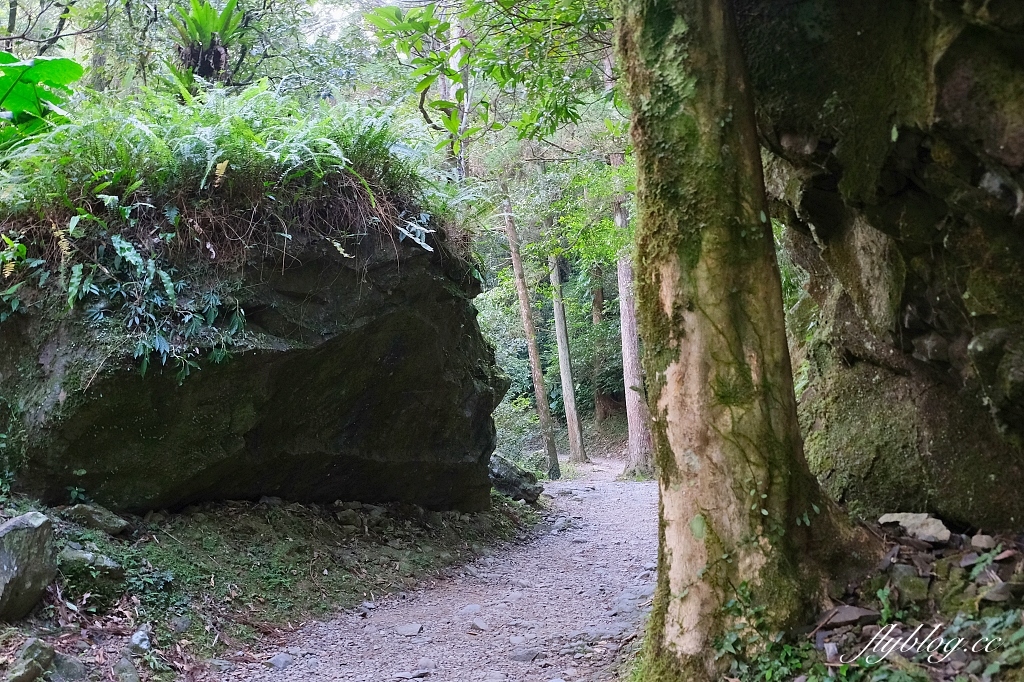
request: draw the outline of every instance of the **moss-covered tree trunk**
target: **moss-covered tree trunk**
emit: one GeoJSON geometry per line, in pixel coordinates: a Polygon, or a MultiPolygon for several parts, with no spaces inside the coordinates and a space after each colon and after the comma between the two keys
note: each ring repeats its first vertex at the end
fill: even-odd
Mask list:
{"type": "Polygon", "coordinates": [[[623,369],[628,430],[628,458],[625,474],[630,475],[651,476],[654,472],[653,447],[650,413],[646,399],[640,354],[636,304],[635,300],[632,262],[628,254],[622,254],[617,261],[617,274],[620,310],[620,329],[623,357],[623,369]]]}
{"type": "Polygon", "coordinates": [[[559,364],[559,368],[570,448],[570,461],[580,463],[588,461],[585,451],[575,395],[575,390],[564,302],[560,267],[558,258],[553,256],[549,258],[550,280],[552,286],[553,304],[556,332],[556,341],[559,364]]]}
{"type": "MultiPolygon", "coordinates": [[[[646,397],[641,361],[634,282],[634,276],[631,253],[620,253],[617,263],[617,277],[619,292],[620,316],[620,326],[627,419],[628,423],[628,457],[625,475],[651,476],[654,472],[653,443],[651,428],[651,418],[646,397]]],[[[617,227],[624,230],[628,228],[628,218],[625,195],[620,194],[615,197],[613,205],[613,219],[617,227]]],[[[614,152],[610,159],[611,165],[616,168],[624,163],[624,154],[614,152]]]]}
{"type": "Polygon", "coordinates": [[[512,213],[511,202],[506,199],[504,217],[505,231],[509,245],[522,322],[526,339],[537,408],[541,429],[549,464],[548,475],[552,480],[560,478],[560,468],[554,436],[554,429],[537,341],[529,293],[521,255],[518,233],[512,213]]]}
{"type": "MultiPolygon", "coordinates": [[[[634,286],[632,254],[625,252],[619,254],[616,265],[619,293],[620,327],[626,409],[628,426],[628,447],[626,475],[650,476],[654,473],[653,444],[651,429],[651,420],[646,398],[642,368],[634,286]]],[[[626,205],[626,195],[620,191],[613,199],[613,221],[618,228],[624,230],[628,228],[628,215],[626,205]]],[[[613,55],[610,50],[603,62],[603,74],[605,87],[611,92],[616,86],[613,55]]],[[[623,166],[625,154],[617,152],[609,155],[609,164],[614,168],[623,166]]]]}
{"type": "Polygon", "coordinates": [[[648,644],[649,679],[718,680],[728,659],[716,660],[716,641],[736,624],[737,616],[724,607],[742,585],[748,586],[771,628],[811,615],[823,586],[820,555],[834,544],[837,528],[803,457],[785,332],[780,280],[768,215],[752,100],[728,0],[635,0],[624,4],[618,39],[633,112],[633,136],[637,155],[639,223],[637,234],[638,301],[661,490],[661,533],[659,583],[648,644]]]}

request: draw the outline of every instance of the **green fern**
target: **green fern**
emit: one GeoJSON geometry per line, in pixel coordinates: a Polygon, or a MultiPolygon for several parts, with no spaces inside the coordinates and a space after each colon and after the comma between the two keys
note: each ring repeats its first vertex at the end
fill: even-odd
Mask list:
{"type": "Polygon", "coordinates": [[[188,9],[179,6],[174,9],[178,16],[168,15],[168,19],[177,32],[184,46],[198,45],[203,50],[211,49],[215,44],[225,47],[229,46],[237,36],[245,13],[236,11],[237,0],[229,0],[223,9],[219,12],[206,0],[190,0],[190,5],[188,9]]]}

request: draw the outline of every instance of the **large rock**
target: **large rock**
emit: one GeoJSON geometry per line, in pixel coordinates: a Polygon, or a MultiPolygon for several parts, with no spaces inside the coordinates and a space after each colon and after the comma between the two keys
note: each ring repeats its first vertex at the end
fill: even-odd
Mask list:
{"type": "Polygon", "coordinates": [[[113,674],[117,682],[141,682],[141,679],[135,666],[130,659],[131,658],[123,657],[113,666],[113,674]]]}
{"type": "Polygon", "coordinates": [[[1024,421],[1024,328],[996,328],[980,334],[972,339],[967,349],[993,416],[1000,429],[1012,433],[1019,432],[1024,421]]]}
{"type": "Polygon", "coordinates": [[[90,606],[99,605],[105,606],[114,602],[125,590],[124,580],[126,576],[125,568],[109,557],[99,553],[71,547],[65,547],[58,556],[59,569],[65,580],[65,589],[68,594],[76,599],[88,594],[90,606]]]}
{"type": "Polygon", "coordinates": [[[519,467],[515,464],[502,456],[496,454],[491,457],[490,464],[490,477],[493,487],[498,491],[514,500],[521,500],[531,503],[536,502],[543,490],[534,474],[519,467]]]}
{"type": "Polygon", "coordinates": [[[55,655],[54,649],[48,644],[36,638],[29,638],[23,645],[5,678],[5,682],[33,682],[42,678],[53,662],[55,655]]]}
{"type": "Polygon", "coordinates": [[[943,544],[949,542],[951,533],[940,520],[923,513],[894,513],[881,516],[878,521],[880,525],[897,524],[908,536],[925,542],[943,544]]]}
{"type": "Polygon", "coordinates": [[[180,507],[197,501],[270,497],[326,503],[336,500],[404,501],[435,509],[479,510],[489,505],[488,461],[496,439],[491,413],[507,388],[507,380],[494,365],[493,350],[481,336],[470,300],[478,289],[469,265],[437,243],[433,252],[374,233],[339,244],[294,234],[284,268],[279,254],[247,263],[244,270],[222,276],[239,278],[238,300],[246,315],[246,336],[228,362],[204,362],[179,384],[171,366],[162,371],[157,357],[144,377],[130,347],[78,316],[55,320],[27,315],[12,317],[0,327],[0,392],[20,407],[9,419],[21,445],[15,488],[49,502],[66,502],[68,488],[78,488],[110,509],[134,511],[180,507]]]}
{"type": "Polygon", "coordinates": [[[87,669],[83,662],[76,657],[60,653],[57,653],[54,658],[50,678],[51,682],[74,682],[86,678],[87,674],[87,669]]]}
{"type": "Polygon", "coordinates": [[[0,621],[15,621],[27,615],[42,597],[45,589],[57,574],[57,550],[54,542],[52,522],[40,512],[29,512],[0,525],[0,621]]]}
{"type": "Polygon", "coordinates": [[[85,527],[100,530],[110,535],[115,536],[127,530],[129,526],[128,522],[99,505],[83,504],[77,504],[64,511],[63,516],[85,527]]]}
{"type": "Polygon", "coordinates": [[[805,297],[794,305],[788,320],[801,395],[800,409],[809,463],[829,492],[866,518],[888,511],[932,512],[949,520],[987,528],[1012,528],[1024,525],[1024,361],[1024,69],[1024,13],[1016,2],[922,2],[918,0],[737,0],[738,24],[753,83],[773,216],[786,224],[787,259],[806,271],[805,297]]]}

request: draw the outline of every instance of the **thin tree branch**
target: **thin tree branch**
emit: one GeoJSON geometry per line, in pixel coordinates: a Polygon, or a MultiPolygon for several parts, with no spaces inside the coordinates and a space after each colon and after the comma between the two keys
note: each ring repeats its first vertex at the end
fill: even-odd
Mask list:
{"type": "Polygon", "coordinates": [[[37,55],[41,56],[59,40],[62,36],[62,32],[65,26],[71,9],[77,0],[71,0],[67,4],[62,6],[58,4],[58,7],[64,7],[60,15],[57,23],[49,39],[44,43],[40,45],[37,51],[37,55]]]}

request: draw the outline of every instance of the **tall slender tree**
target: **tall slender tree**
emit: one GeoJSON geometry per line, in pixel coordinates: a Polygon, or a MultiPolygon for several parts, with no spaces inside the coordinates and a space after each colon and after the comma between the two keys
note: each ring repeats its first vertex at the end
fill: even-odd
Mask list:
{"type": "MultiPolygon", "coordinates": [[[[619,292],[620,326],[628,433],[628,453],[626,475],[648,476],[654,474],[653,443],[651,428],[651,418],[647,402],[641,363],[637,313],[634,291],[634,277],[631,254],[624,252],[619,255],[616,265],[619,292]]],[[[618,229],[627,230],[628,220],[625,195],[618,194],[613,201],[613,219],[618,229]]],[[[611,154],[611,163],[613,167],[621,166],[624,160],[622,153],[611,154]]]]}
{"type": "MultiPolygon", "coordinates": [[[[512,211],[511,201],[506,198],[504,205],[504,227],[510,250],[521,318],[527,343],[531,374],[538,414],[543,438],[548,459],[548,474],[551,479],[558,479],[561,475],[554,435],[554,428],[537,341],[536,327],[534,322],[531,303],[521,254],[519,237],[512,211]]],[[[503,192],[508,196],[507,188],[503,186],[503,192]]]]}
{"type": "MultiPolygon", "coordinates": [[[[617,257],[616,267],[619,292],[620,326],[628,433],[628,448],[626,474],[648,476],[654,473],[653,445],[650,414],[647,403],[642,370],[634,288],[632,256],[627,250],[617,257]]],[[[617,228],[624,230],[628,228],[628,218],[625,195],[619,191],[613,199],[613,220],[617,228]]],[[[615,88],[613,57],[610,50],[603,63],[605,88],[610,91],[615,88]]],[[[616,152],[609,155],[609,163],[614,168],[620,168],[624,162],[624,153],[616,152]]]]}
{"type": "Polygon", "coordinates": [[[714,642],[739,624],[740,616],[725,606],[738,590],[750,591],[770,626],[780,627],[812,612],[822,595],[822,570],[844,527],[828,506],[804,460],[785,333],[780,279],[768,213],[752,100],[729,0],[634,0],[623,4],[618,44],[627,76],[638,168],[638,301],[659,468],[661,533],[659,582],[648,646],[648,680],[720,680],[725,659],[716,660],[714,642]]]}
{"type": "Polygon", "coordinates": [[[576,404],[575,389],[564,303],[560,264],[558,257],[552,255],[549,259],[550,279],[552,289],[553,309],[556,331],[556,341],[560,375],[570,448],[570,462],[581,463],[587,461],[582,435],[582,431],[576,404]]]}
{"type": "MultiPolygon", "coordinates": [[[[603,366],[603,359],[601,353],[595,353],[593,361],[594,387],[594,418],[596,423],[600,424],[610,416],[615,408],[615,402],[598,380],[601,374],[603,366]]],[[[604,312],[605,298],[603,280],[604,273],[600,264],[595,264],[591,270],[591,314],[592,324],[596,327],[604,321],[604,312]]]]}

